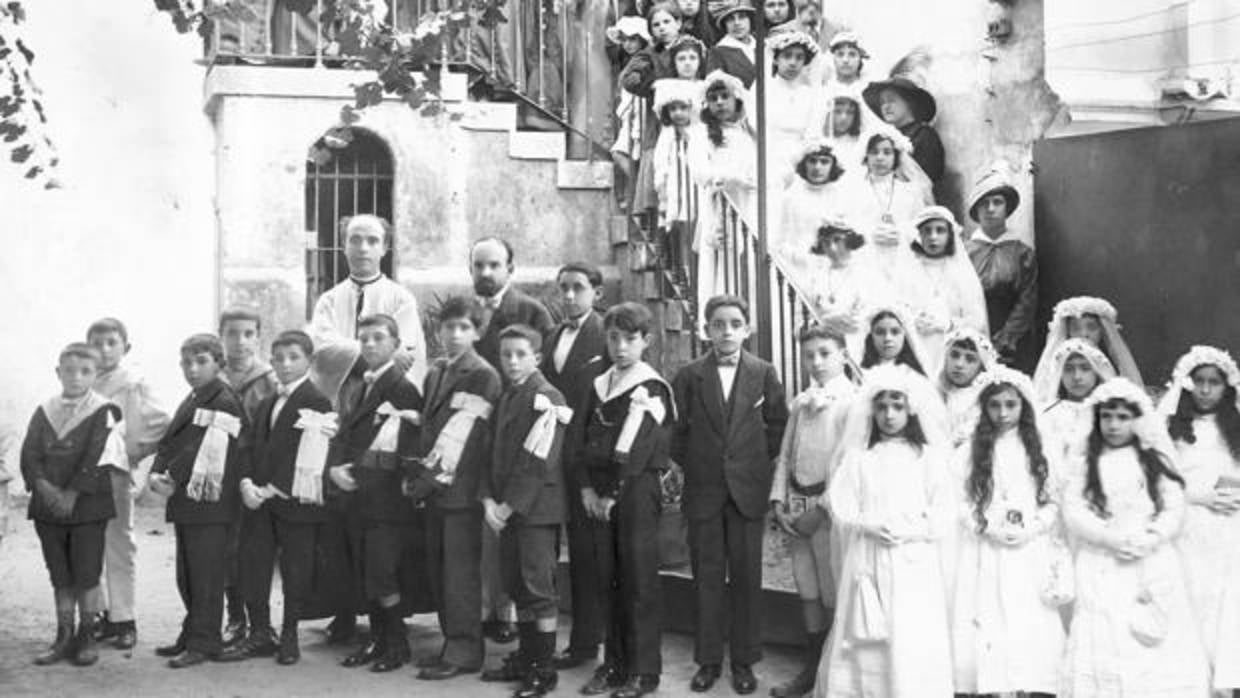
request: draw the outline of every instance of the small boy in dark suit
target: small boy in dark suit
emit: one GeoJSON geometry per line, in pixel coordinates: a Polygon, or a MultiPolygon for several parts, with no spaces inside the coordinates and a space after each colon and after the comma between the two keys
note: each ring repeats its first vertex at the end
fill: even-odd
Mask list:
{"type": "Polygon", "coordinates": [[[500,364],[509,383],[499,402],[491,461],[480,487],[486,524],[500,536],[500,565],[505,587],[517,607],[519,649],[498,669],[483,672],[483,681],[523,682],[513,698],[536,698],[554,690],[558,679],[554,661],[558,609],[554,578],[557,561],[557,536],[566,512],[561,455],[565,428],[572,414],[563,397],[537,369],[541,359],[541,334],[527,325],[510,325],[500,333],[500,364]]]}
{"type": "Polygon", "coordinates": [[[411,561],[410,548],[420,534],[413,505],[403,493],[404,472],[417,450],[423,400],[419,389],[407,379],[394,360],[401,341],[397,322],[390,316],[378,314],[361,318],[357,323],[361,357],[367,368],[362,377],[350,376],[341,387],[340,404],[352,406],[342,419],[328,459],[331,482],[354,501],[360,514],[362,586],[369,606],[371,641],[342,662],[347,668],[371,664],[372,672],[388,672],[399,668],[411,658],[402,606],[401,579],[407,575],[406,565],[411,561]]]}
{"type": "Polygon", "coordinates": [[[33,521],[54,591],[58,635],[49,648],[33,660],[39,665],[49,665],[67,659],[80,666],[92,665],[99,658],[95,647],[96,617],[101,609],[100,577],[102,573],[106,525],[115,515],[109,466],[127,475],[128,464],[120,428],[121,412],[118,406],[92,390],[101,361],[100,353],[88,344],[74,343],[61,350],[56,371],[62,391],[37,408],[30,422],[21,450],[21,470],[27,491],[31,493],[27,517],[33,521]],[[80,626],[74,631],[74,608],[80,613],[80,626]]]}
{"type": "Polygon", "coordinates": [[[151,489],[168,497],[165,519],[174,525],[176,540],[176,567],[178,587],[187,612],[180,633],[174,643],[156,649],[157,655],[171,658],[168,665],[174,668],[192,667],[218,655],[222,644],[220,630],[227,573],[227,548],[230,529],[239,511],[239,437],[246,422],[238,395],[221,379],[224,354],[220,340],[212,334],[196,334],[181,345],[181,369],[192,390],[178,408],[157,449],[149,480],[151,489]]]}
{"type": "Polygon", "coordinates": [[[250,624],[248,637],[221,653],[221,662],[275,655],[281,665],[295,664],[300,658],[297,631],[299,616],[309,597],[315,569],[315,552],[320,525],[327,520],[323,491],[327,447],[336,430],[336,416],[327,397],[309,380],[310,358],[313,354],[313,343],[303,331],[283,331],[271,344],[272,365],[279,383],[275,393],[259,402],[251,431],[249,458],[242,468],[240,486],[243,503],[240,550],[240,584],[250,624]],[[278,550],[283,596],[283,625],[278,642],[271,626],[269,598],[278,550]]]}
{"type": "Polygon", "coordinates": [[[578,469],[572,478],[579,488],[569,495],[577,498],[592,520],[592,555],[581,563],[594,566],[600,582],[598,592],[608,618],[605,662],[580,692],[592,696],[613,690],[612,698],[637,698],[657,690],[661,674],[659,549],[656,542],[662,495],[660,476],[667,469],[671,429],[676,417],[671,387],[641,356],[650,343],[651,314],[644,305],[624,302],[610,309],[603,320],[611,368],[595,379],[574,426],[571,446],[578,469]]]}
{"type": "MultiPolygon", "coordinates": [[[[556,275],[563,321],[552,332],[545,351],[541,370],[547,378],[565,397],[577,417],[581,417],[581,404],[588,396],[593,379],[608,367],[602,317],[594,308],[602,291],[603,277],[598,267],[582,262],[572,262],[561,267],[556,275]]],[[[570,669],[596,659],[604,634],[603,614],[597,572],[592,562],[592,536],[590,529],[600,524],[589,516],[582,507],[580,497],[576,496],[581,487],[572,480],[578,464],[565,449],[566,488],[569,493],[567,530],[572,617],[572,627],[568,646],[557,658],[557,669],[570,669]]]]}
{"type": "Polygon", "coordinates": [[[723,617],[730,615],[731,684],[738,694],[751,694],[758,685],[751,666],[760,659],[762,545],[767,502],[788,413],[783,389],[774,366],[744,351],[741,345],[750,333],[748,302],[736,296],[715,296],[707,302],[704,315],[712,348],[709,353],[678,371],[672,383],[679,413],[670,454],[685,472],[683,507],[689,526],[689,544],[696,596],[695,662],[700,665],[689,686],[695,692],[707,692],[720,677],[723,656],[723,617]],[[725,599],[725,579],[729,593],[725,599]]]}
{"type": "Polygon", "coordinates": [[[438,337],[447,355],[433,362],[425,382],[425,405],[419,452],[423,456],[412,486],[414,497],[428,501],[428,559],[444,643],[436,660],[417,674],[420,680],[442,680],[480,670],[484,656],[484,644],[479,610],[482,605],[481,557],[483,514],[478,495],[479,483],[491,456],[491,416],[501,392],[499,373],[473,351],[481,325],[481,310],[470,298],[450,297],[441,304],[438,316],[438,337]]]}

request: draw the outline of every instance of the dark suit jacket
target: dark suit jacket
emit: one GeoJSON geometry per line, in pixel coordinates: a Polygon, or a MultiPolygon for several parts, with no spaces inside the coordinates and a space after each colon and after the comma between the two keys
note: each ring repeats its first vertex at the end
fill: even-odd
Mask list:
{"type": "Polygon", "coordinates": [[[108,401],[62,436],[57,435],[43,408],[37,408],[29,424],[21,449],[21,470],[27,491],[31,492],[27,511],[29,519],[46,523],[70,525],[107,520],[115,516],[109,468],[98,466],[111,430],[109,416],[113,424],[120,422],[122,415],[119,407],[108,401]],[[78,496],[69,517],[61,518],[54,514],[34,484],[40,479],[44,479],[54,486],[76,492],[78,496]]]}
{"type": "Polygon", "coordinates": [[[558,425],[555,438],[545,460],[541,460],[525,450],[524,441],[540,415],[533,407],[535,396],[541,394],[549,398],[554,405],[566,405],[563,395],[537,370],[521,385],[506,388],[499,404],[489,471],[482,481],[479,495],[481,499],[492,498],[511,507],[516,518],[512,523],[527,525],[555,525],[565,522],[566,498],[561,457],[565,430],[565,425],[558,425]]]}
{"type": "Polygon", "coordinates": [[[540,332],[545,342],[554,326],[549,310],[540,302],[510,285],[503,297],[499,306],[494,312],[485,332],[475,346],[478,355],[499,372],[499,332],[507,326],[515,324],[525,324],[540,332]]]}
{"type": "Polygon", "coordinates": [[[774,366],[743,350],[730,397],[725,404],[714,352],[683,367],[671,382],[678,409],[678,420],[673,437],[671,456],[685,471],[683,505],[686,515],[692,519],[705,519],[719,514],[730,497],[742,514],[753,520],[765,516],[774,470],[774,459],[778,454],[788,414],[783,389],[774,366]]]}
{"type": "MultiPolygon", "coordinates": [[[[574,424],[584,415],[582,409],[590,396],[593,379],[607,370],[611,363],[607,354],[601,313],[595,310],[585,319],[565,361],[563,371],[555,371],[554,354],[565,329],[563,323],[554,329],[543,350],[544,360],[541,369],[544,375],[561,393],[574,411],[574,424]]],[[[580,431],[578,424],[578,428],[570,426],[566,439],[563,456],[570,497],[575,497],[581,486],[574,478],[579,469],[580,431]]]]}
{"type": "Polygon", "coordinates": [[[575,419],[571,440],[579,444],[580,452],[573,454],[577,459],[572,465],[578,469],[571,478],[582,487],[591,486],[599,496],[619,499],[631,479],[647,470],[664,471],[668,465],[671,426],[674,422],[674,408],[671,392],[664,382],[652,379],[638,384],[605,402],[596,390],[591,389],[581,407],[580,419],[575,419]],[[629,413],[632,394],[639,387],[644,387],[651,396],[664,402],[665,417],[657,422],[649,413],[645,414],[629,452],[622,457],[614,450],[629,413]]]}
{"type": "MultiPolygon", "coordinates": [[[[256,418],[252,428],[250,457],[241,469],[241,478],[249,478],[259,487],[270,483],[285,494],[291,494],[298,448],[303,431],[294,427],[299,418],[299,410],[306,409],[322,413],[331,412],[331,403],[310,380],[306,380],[291,393],[273,424],[270,417],[278,395],[271,395],[263,399],[256,408],[256,418]]],[[[263,504],[275,515],[290,521],[321,522],[327,519],[327,510],[321,505],[303,504],[294,499],[274,498],[263,504]]]]}
{"type": "Polygon", "coordinates": [[[222,379],[217,379],[189,395],[180,405],[172,418],[168,429],[158,445],[151,473],[167,472],[175,484],[177,490],[167,499],[166,520],[171,523],[197,525],[231,523],[239,514],[240,499],[239,488],[239,473],[242,454],[242,441],[248,428],[240,399],[222,379]],[[193,417],[197,408],[232,414],[242,420],[242,439],[230,438],[221,496],[217,502],[195,501],[186,496],[186,487],[190,479],[195,458],[206,431],[205,427],[193,425],[193,417]]]}
{"type": "Polygon", "coordinates": [[[342,502],[354,501],[363,518],[370,521],[407,522],[414,520],[414,505],[402,492],[405,461],[416,454],[420,428],[405,420],[401,421],[396,452],[381,454],[369,450],[384,420],[376,412],[385,401],[402,410],[422,410],[423,400],[420,391],[393,365],[376,380],[369,393],[365,394],[365,384],[360,376],[350,376],[341,387],[340,402],[345,413],[341,417],[340,427],[329,448],[328,466],[353,463],[353,476],[359,487],[354,493],[342,493],[332,482],[329,491],[342,502]]]}
{"type": "Polygon", "coordinates": [[[430,452],[443,428],[458,410],[451,408],[452,397],[460,392],[480,397],[492,405],[492,415],[486,420],[475,419],[463,449],[451,484],[435,493],[430,502],[438,508],[456,510],[479,507],[478,491],[479,482],[491,456],[491,443],[492,425],[495,418],[494,409],[502,391],[499,373],[473,351],[469,351],[450,364],[446,358],[437,359],[432,365],[425,382],[426,399],[418,454],[424,456],[430,452]]]}

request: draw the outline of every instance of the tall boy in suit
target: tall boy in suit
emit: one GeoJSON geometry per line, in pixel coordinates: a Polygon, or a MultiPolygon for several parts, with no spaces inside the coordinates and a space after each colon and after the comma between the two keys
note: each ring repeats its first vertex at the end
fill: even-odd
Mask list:
{"type": "Polygon", "coordinates": [[[751,668],[760,658],[762,543],[768,495],[788,413],[781,384],[774,366],[744,351],[742,345],[750,333],[748,303],[736,296],[713,296],[705,307],[706,328],[712,347],[709,353],[678,371],[672,384],[678,407],[678,419],[672,443],[672,457],[685,471],[683,507],[689,526],[689,543],[696,594],[695,662],[700,665],[689,686],[695,692],[707,692],[721,676],[725,608],[730,611],[729,637],[732,687],[739,694],[752,693],[758,684],[751,668]],[[725,580],[730,590],[725,599],[725,580]]]}
{"type": "Polygon", "coordinates": [[[222,653],[221,662],[275,655],[282,666],[296,663],[300,657],[297,631],[299,616],[309,597],[315,566],[315,552],[320,525],[327,520],[323,491],[327,446],[336,429],[336,416],[327,397],[309,380],[310,357],[314,354],[312,342],[304,332],[294,330],[281,333],[271,345],[272,364],[279,383],[276,393],[259,402],[251,431],[249,459],[243,464],[240,485],[243,503],[240,550],[240,583],[251,628],[246,638],[222,653]],[[271,626],[269,597],[278,550],[283,596],[283,625],[278,642],[271,626]]]}
{"type": "Polygon", "coordinates": [[[478,494],[479,482],[491,457],[491,416],[501,391],[499,373],[474,352],[481,322],[481,309],[465,297],[450,297],[441,304],[438,316],[438,337],[447,355],[434,361],[425,381],[426,398],[419,451],[423,458],[412,486],[415,498],[426,497],[429,513],[427,531],[428,562],[444,642],[441,652],[418,673],[419,680],[442,680],[480,670],[485,653],[479,609],[482,602],[481,557],[483,516],[478,494]]]}
{"type": "Polygon", "coordinates": [[[170,657],[169,666],[177,669],[197,665],[217,656],[222,646],[220,629],[227,576],[227,550],[230,531],[239,512],[238,474],[240,450],[237,440],[246,424],[240,398],[222,379],[224,352],[220,340],[215,335],[200,334],[189,337],[181,346],[181,367],[191,391],[175,412],[168,429],[159,444],[149,479],[152,490],[168,496],[166,518],[175,528],[177,583],[186,611],[180,634],[172,644],[155,649],[158,655],[170,657]]]}
{"type": "MultiPolygon", "coordinates": [[[[563,321],[552,332],[543,355],[542,372],[565,397],[577,417],[583,416],[579,408],[588,397],[593,379],[610,365],[607,355],[601,314],[594,309],[603,286],[603,277],[597,267],[583,262],[572,262],[560,268],[557,278],[563,321]]],[[[572,617],[572,628],[568,646],[557,658],[557,667],[561,669],[573,668],[596,658],[604,631],[597,570],[593,564],[590,529],[598,525],[581,506],[580,485],[573,481],[573,475],[578,469],[576,459],[566,447],[565,454],[566,488],[569,493],[567,526],[572,617]]]]}
{"type": "Polygon", "coordinates": [[[561,456],[565,428],[572,415],[562,396],[539,371],[541,334],[527,326],[513,325],[500,332],[500,360],[509,384],[499,402],[490,468],[482,480],[480,493],[486,524],[500,536],[500,564],[506,590],[516,604],[519,648],[499,669],[483,672],[486,681],[522,681],[513,698],[538,698],[555,689],[558,678],[554,661],[558,609],[554,578],[557,561],[557,536],[566,512],[561,456]]]}

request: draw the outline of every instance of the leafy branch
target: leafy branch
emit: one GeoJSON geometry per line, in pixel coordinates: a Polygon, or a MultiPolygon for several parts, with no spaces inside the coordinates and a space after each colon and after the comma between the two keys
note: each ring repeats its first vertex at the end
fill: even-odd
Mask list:
{"type": "Polygon", "coordinates": [[[47,119],[41,100],[42,93],[33,80],[30,67],[35,55],[19,36],[18,25],[25,21],[26,14],[21,2],[11,1],[0,4],[0,141],[8,152],[10,162],[23,169],[24,178],[43,182],[44,188],[51,189],[61,186],[53,175],[59,163],[55,147],[46,133],[47,119]]]}

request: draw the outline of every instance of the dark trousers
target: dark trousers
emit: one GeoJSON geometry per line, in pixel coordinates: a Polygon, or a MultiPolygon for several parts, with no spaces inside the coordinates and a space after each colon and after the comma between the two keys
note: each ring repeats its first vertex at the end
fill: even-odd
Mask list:
{"type": "Polygon", "coordinates": [[[657,473],[646,472],[632,480],[629,487],[613,509],[610,523],[597,525],[592,529],[594,554],[592,559],[599,581],[599,603],[607,618],[606,661],[627,674],[661,674],[661,639],[659,557],[657,534],[661,505],[661,491],[657,473]]]}
{"type": "Polygon", "coordinates": [[[566,525],[569,560],[569,569],[572,621],[569,645],[570,650],[594,652],[604,636],[604,621],[602,577],[595,563],[596,530],[607,526],[588,516],[581,501],[580,490],[574,487],[568,494],[569,506],[569,519],[566,525]]]}
{"type": "Polygon", "coordinates": [[[244,598],[241,590],[240,551],[242,512],[234,512],[234,518],[229,527],[226,549],[226,560],[227,574],[225,588],[228,615],[230,621],[234,619],[245,621],[243,602],[244,598]]]}
{"type": "Polygon", "coordinates": [[[481,667],[485,655],[480,613],[482,598],[481,557],[483,516],[481,508],[443,510],[433,506],[428,508],[427,533],[427,559],[431,569],[430,582],[444,639],[441,661],[463,668],[474,669],[481,667]]]}
{"type": "Polygon", "coordinates": [[[723,663],[724,618],[729,618],[728,637],[732,663],[750,665],[760,660],[762,544],[765,520],[746,518],[729,497],[720,513],[705,519],[689,519],[688,526],[690,556],[696,591],[695,661],[698,665],[723,663]],[[725,599],[725,581],[728,587],[725,599]]]}
{"type": "Polygon", "coordinates": [[[273,514],[266,505],[256,510],[246,510],[243,515],[239,556],[241,563],[240,584],[247,607],[269,608],[273,572],[278,551],[283,597],[285,623],[297,621],[312,592],[315,568],[315,555],[320,525],[313,522],[292,521],[273,514]]]}
{"type": "Polygon", "coordinates": [[[417,550],[421,542],[416,538],[426,535],[410,522],[366,521],[363,528],[362,551],[365,598],[373,602],[389,596],[401,596],[405,581],[413,577],[415,573],[410,566],[425,561],[417,559],[417,550]]]}
{"type": "Polygon", "coordinates": [[[557,597],[554,581],[555,570],[558,563],[557,556],[558,525],[526,525],[510,519],[500,536],[500,565],[505,588],[515,604],[519,623],[544,619],[554,619],[558,616],[557,597]]]}
{"type": "Polygon", "coordinates": [[[176,575],[178,588],[186,611],[182,626],[181,637],[187,650],[202,652],[211,655],[218,653],[221,643],[220,627],[223,615],[223,594],[227,576],[226,560],[230,524],[176,524],[175,528],[176,546],[176,575]]]}

